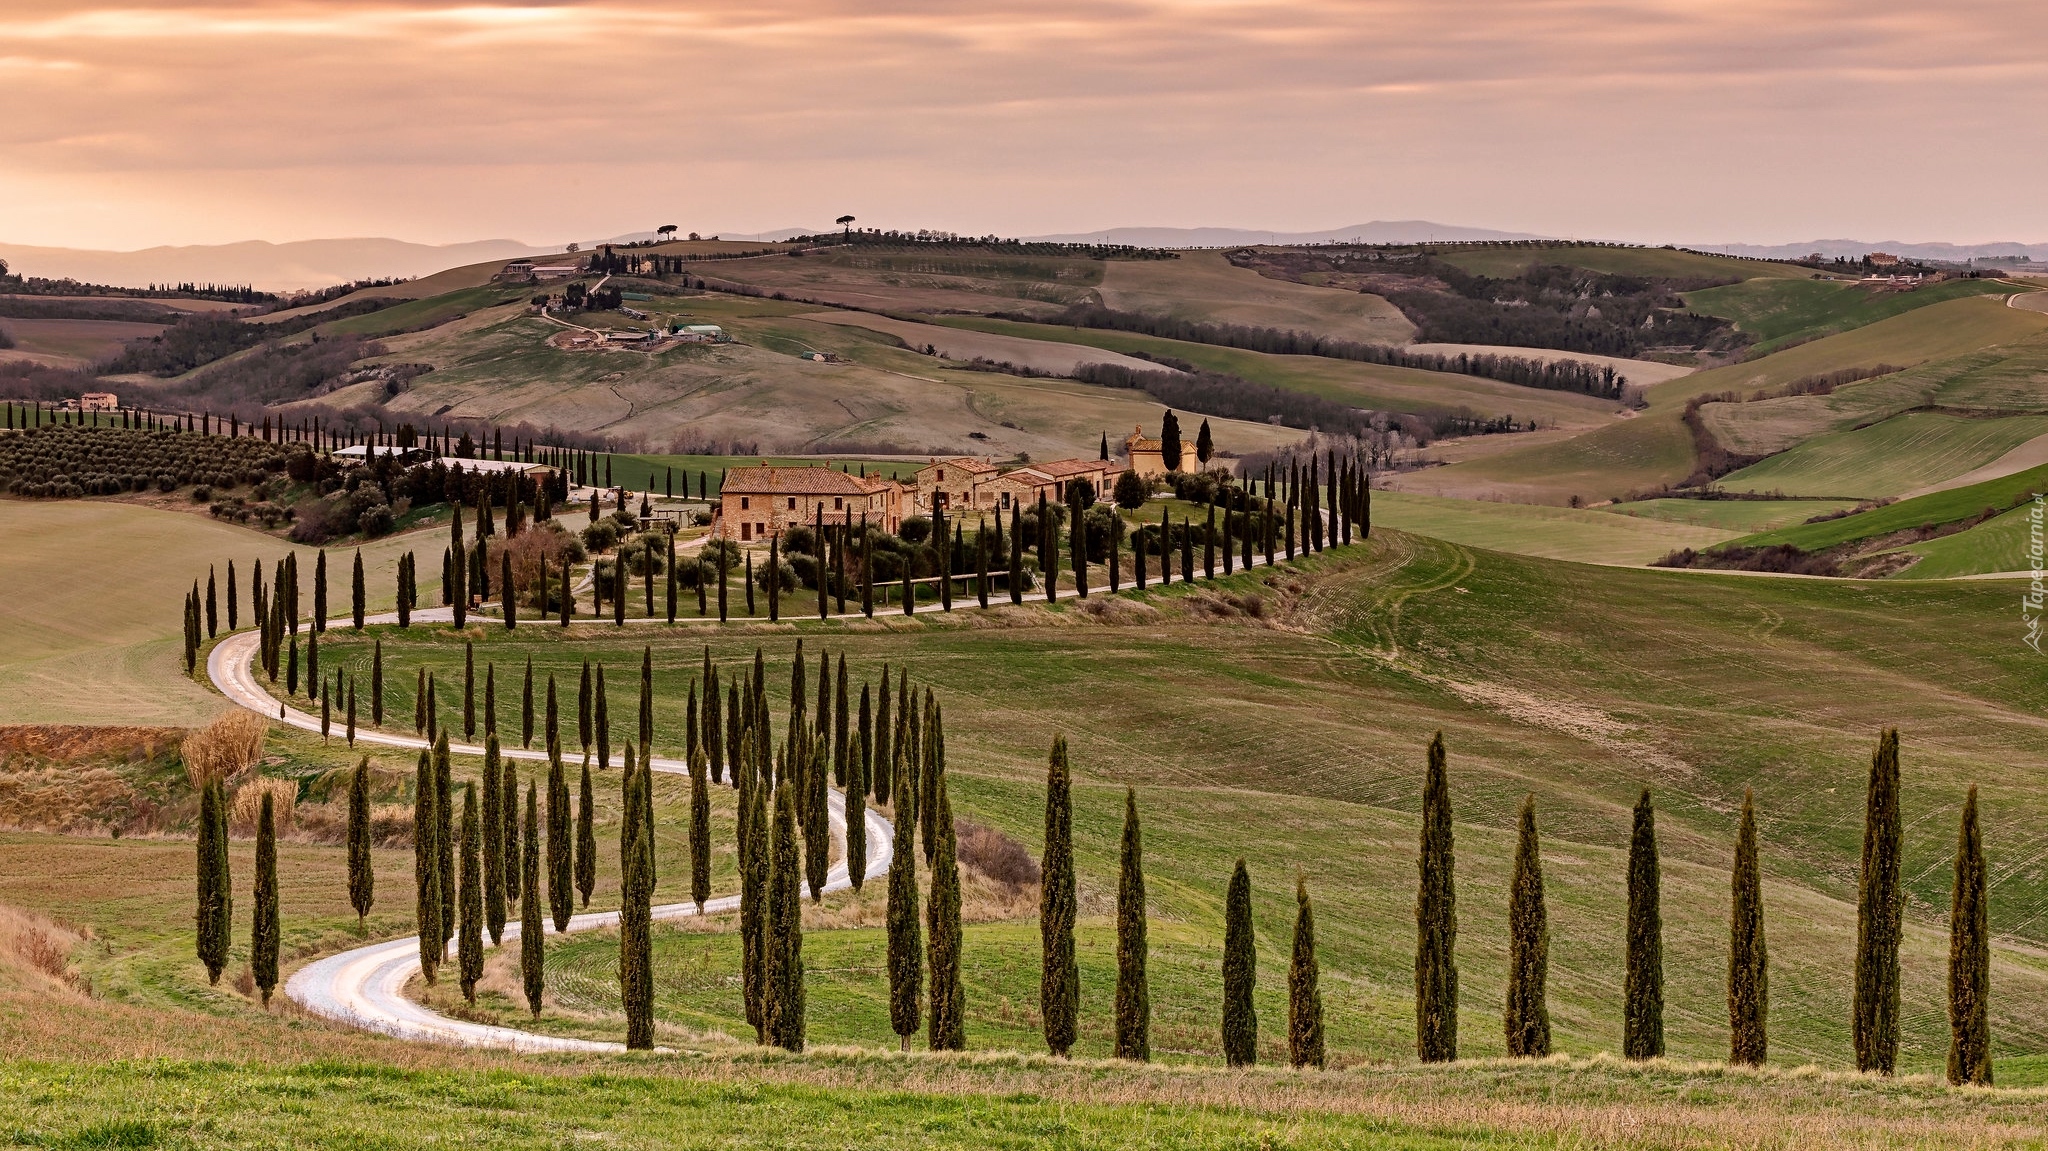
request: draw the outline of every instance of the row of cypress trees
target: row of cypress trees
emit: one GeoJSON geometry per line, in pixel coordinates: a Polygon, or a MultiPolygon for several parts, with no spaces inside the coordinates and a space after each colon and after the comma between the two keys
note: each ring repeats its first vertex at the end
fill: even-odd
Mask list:
{"type": "MultiPolygon", "coordinates": [[[[1859,896],[1858,946],[1852,1022],[1858,1070],[1890,1075],[1896,1067],[1899,1019],[1898,947],[1901,933],[1898,733],[1889,728],[1880,735],[1870,772],[1859,896]]],[[[1417,909],[1416,1007],[1418,1055],[1426,1062],[1455,1060],[1457,1033],[1454,861],[1445,753],[1440,732],[1430,744],[1424,787],[1417,909]]],[[[1953,1083],[1992,1083],[1988,1014],[1989,945],[1986,872],[1974,785],[1964,803],[1955,858],[1950,931],[1948,1079],[1953,1083]]],[[[1652,800],[1646,788],[1634,808],[1628,861],[1622,1054],[1632,1060],[1665,1054],[1660,876],[1652,800]]],[[[1760,1065],[1767,1059],[1768,968],[1754,795],[1745,791],[1733,859],[1727,993],[1731,1064],[1760,1065]]],[[[1510,1055],[1542,1057],[1550,1051],[1550,1028],[1545,1000],[1548,936],[1533,795],[1521,804],[1519,840],[1510,887],[1509,979],[1504,1024],[1510,1055]]]]}

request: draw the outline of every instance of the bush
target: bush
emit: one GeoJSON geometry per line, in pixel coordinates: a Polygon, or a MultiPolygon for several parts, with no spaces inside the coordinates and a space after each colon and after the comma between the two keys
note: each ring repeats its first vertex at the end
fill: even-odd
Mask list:
{"type": "Polygon", "coordinates": [[[619,543],[620,535],[617,525],[611,519],[602,519],[585,527],[582,532],[582,539],[591,553],[600,553],[609,551],[619,543]]]}
{"type": "Polygon", "coordinates": [[[211,500],[213,493],[210,486],[202,484],[194,487],[189,497],[195,502],[204,503],[211,500]]]}
{"type": "Polygon", "coordinates": [[[897,537],[909,544],[921,544],[930,537],[932,530],[932,521],[921,516],[912,516],[902,520],[897,537]]]}
{"type": "MultiPolygon", "coordinates": [[[[779,564],[780,578],[780,586],[783,591],[792,590],[800,586],[795,570],[786,558],[779,564]]],[[[769,585],[770,567],[764,562],[757,566],[754,574],[756,585],[765,591],[769,585]]]]}
{"type": "Polygon", "coordinates": [[[1014,891],[1041,882],[1041,869],[1026,848],[1000,831],[962,818],[955,818],[956,855],[960,862],[990,880],[1004,885],[1014,891]]]}
{"type": "Polygon", "coordinates": [[[796,525],[785,530],[781,535],[782,551],[786,554],[801,554],[811,557],[819,554],[818,542],[814,531],[810,526],[796,525]]]}
{"type": "Polygon", "coordinates": [[[1127,469],[1116,480],[1113,492],[1116,504],[1126,510],[1136,510],[1144,505],[1149,496],[1151,486],[1136,471],[1127,469]]]}
{"type": "Polygon", "coordinates": [[[265,719],[245,709],[237,708],[223,714],[207,727],[194,731],[185,737],[180,746],[180,755],[192,790],[196,792],[213,779],[232,780],[253,767],[261,756],[268,727],[265,719]]]}

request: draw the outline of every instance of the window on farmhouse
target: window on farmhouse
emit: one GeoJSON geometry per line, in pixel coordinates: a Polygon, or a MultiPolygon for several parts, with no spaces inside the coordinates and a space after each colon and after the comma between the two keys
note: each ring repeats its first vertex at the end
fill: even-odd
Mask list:
{"type": "Polygon", "coordinates": [[[740,502],[740,506],[741,510],[749,510],[749,497],[742,496],[740,502]]]}
{"type": "Polygon", "coordinates": [[[788,510],[795,510],[797,507],[797,501],[795,497],[790,497],[787,502],[788,510]]]}

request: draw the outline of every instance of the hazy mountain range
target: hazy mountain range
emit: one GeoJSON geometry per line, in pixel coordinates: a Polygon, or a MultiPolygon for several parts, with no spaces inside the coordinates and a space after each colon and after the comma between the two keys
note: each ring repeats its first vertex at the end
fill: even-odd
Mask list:
{"type": "MultiPolygon", "coordinates": [[[[248,285],[271,292],[316,288],[368,278],[411,278],[462,265],[562,251],[561,244],[531,244],[504,238],[434,246],[385,238],[352,238],[284,242],[249,241],[220,245],[166,246],[126,252],[0,244],[0,257],[18,274],[127,286],[182,282],[248,285]]],[[[1256,244],[1380,243],[1543,239],[1536,235],[1413,220],[1378,221],[1316,232],[1281,232],[1234,228],[1127,227],[1022,237],[1030,241],[1170,247],[1209,248],[1256,244]]],[[[1965,244],[1831,239],[1778,245],[1732,244],[1691,245],[1701,250],[1768,258],[1794,258],[1818,252],[1830,257],[1883,251],[1914,258],[1950,261],[2023,256],[2048,262],[2048,244],[2004,243],[1965,244]]],[[[727,239],[773,241],[831,229],[785,228],[760,233],[702,232],[727,239]]],[[[654,238],[652,231],[619,235],[585,243],[624,243],[654,238]]]]}
{"type": "Polygon", "coordinates": [[[219,245],[167,246],[125,252],[27,246],[0,242],[0,256],[15,274],[130,287],[183,282],[247,285],[269,292],[316,288],[368,278],[413,278],[461,265],[561,250],[509,240],[488,240],[446,245],[426,245],[385,238],[348,238],[277,243],[250,241],[219,245]]]}

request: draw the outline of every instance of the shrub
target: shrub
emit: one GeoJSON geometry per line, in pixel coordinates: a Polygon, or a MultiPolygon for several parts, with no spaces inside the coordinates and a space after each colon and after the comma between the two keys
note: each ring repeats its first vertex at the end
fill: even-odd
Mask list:
{"type": "Polygon", "coordinates": [[[902,520],[897,537],[906,543],[921,544],[930,537],[932,530],[932,522],[923,516],[912,516],[902,520]]]}
{"type": "Polygon", "coordinates": [[[617,526],[611,519],[602,519],[582,529],[582,539],[592,553],[600,553],[611,550],[619,542],[620,534],[617,526]]]}
{"type": "Polygon", "coordinates": [[[267,721],[252,712],[238,708],[223,714],[207,727],[190,733],[180,745],[180,754],[192,789],[196,792],[212,779],[232,780],[253,767],[261,756],[268,725],[267,721]]]}
{"type": "Polygon", "coordinates": [[[231,826],[237,834],[252,836],[256,833],[262,799],[267,794],[272,798],[274,825],[278,834],[284,834],[293,826],[298,788],[294,781],[259,777],[250,780],[235,791],[231,813],[231,826]]]}
{"type": "Polygon", "coordinates": [[[1126,510],[1136,510],[1144,505],[1150,493],[1150,486],[1136,471],[1127,469],[1117,478],[1113,491],[1114,499],[1117,505],[1126,510]]]}
{"type": "Polygon", "coordinates": [[[1000,831],[963,818],[956,818],[954,825],[958,861],[986,878],[1017,891],[1041,881],[1040,866],[1024,846],[1000,831]]]}

